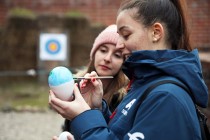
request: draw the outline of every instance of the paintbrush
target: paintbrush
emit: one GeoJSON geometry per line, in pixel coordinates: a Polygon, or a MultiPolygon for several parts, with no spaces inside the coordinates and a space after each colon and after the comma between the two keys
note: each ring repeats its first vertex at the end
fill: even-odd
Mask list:
{"type": "Polygon", "coordinates": [[[109,79],[114,77],[112,76],[101,76],[97,77],[75,77],[72,79],[76,80],[89,79],[95,78],[96,79],[109,79]]]}

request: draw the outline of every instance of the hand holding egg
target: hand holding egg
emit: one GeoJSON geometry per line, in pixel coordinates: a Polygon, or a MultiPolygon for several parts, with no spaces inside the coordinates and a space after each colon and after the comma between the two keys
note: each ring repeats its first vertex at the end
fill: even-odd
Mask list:
{"type": "Polygon", "coordinates": [[[71,139],[70,140],[74,140],[74,138],[72,134],[66,131],[62,132],[59,136],[58,140],[69,140],[67,137],[69,134],[71,137],[71,139]]]}
{"type": "Polygon", "coordinates": [[[74,84],[74,80],[71,71],[67,68],[62,66],[58,66],[51,70],[51,71],[48,78],[48,83],[50,88],[54,93],[56,97],[62,100],[68,101],[67,100],[71,99],[73,92],[74,84]]]}

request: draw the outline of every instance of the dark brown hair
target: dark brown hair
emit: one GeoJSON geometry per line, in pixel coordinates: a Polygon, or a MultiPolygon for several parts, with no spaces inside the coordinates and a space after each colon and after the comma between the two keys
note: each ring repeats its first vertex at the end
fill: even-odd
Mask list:
{"type": "Polygon", "coordinates": [[[159,22],[165,25],[166,29],[167,40],[166,41],[172,45],[171,49],[177,50],[178,49],[184,49],[190,51],[192,50],[189,39],[188,26],[187,28],[186,18],[186,14],[184,10],[186,9],[185,4],[186,6],[185,0],[127,0],[123,1],[118,12],[125,10],[135,9],[136,11],[133,16],[133,18],[137,21],[141,21],[142,24],[146,27],[152,26],[155,22],[159,22]]]}

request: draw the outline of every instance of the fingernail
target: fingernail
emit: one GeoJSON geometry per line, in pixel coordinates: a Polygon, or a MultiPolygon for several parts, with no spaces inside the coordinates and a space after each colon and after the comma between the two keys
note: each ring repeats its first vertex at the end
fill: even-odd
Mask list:
{"type": "Polygon", "coordinates": [[[96,79],[94,78],[93,77],[92,82],[95,82],[96,79]]]}
{"type": "Polygon", "coordinates": [[[85,87],[85,83],[84,82],[81,86],[81,87],[85,87]]]}

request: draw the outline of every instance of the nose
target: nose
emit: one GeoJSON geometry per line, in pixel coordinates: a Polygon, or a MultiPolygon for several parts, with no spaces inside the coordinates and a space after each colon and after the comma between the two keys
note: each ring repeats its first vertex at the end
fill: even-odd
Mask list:
{"type": "Polygon", "coordinates": [[[104,56],[104,61],[109,62],[111,62],[111,58],[112,54],[111,53],[107,53],[105,57],[104,56]]]}

